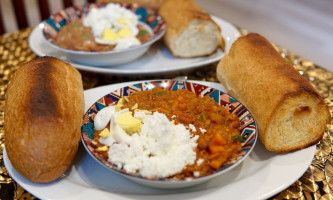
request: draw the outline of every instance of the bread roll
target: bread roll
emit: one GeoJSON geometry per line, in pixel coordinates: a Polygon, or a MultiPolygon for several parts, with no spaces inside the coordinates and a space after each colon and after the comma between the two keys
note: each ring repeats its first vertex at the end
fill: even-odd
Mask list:
{"type": "Polygon", "coordinates": [[[80,130],[84,109],[83,87],[80,73],[72,66],[56,58],[50,57],[42,57],[23,64],[17,70],[8,86],[5,102],[5,118],[4,122],[5,136],[5,146],[9,159],[14,167],[21,175],[34,182],[41,183],[45,183],[53,181],[62,175],[70,165],[76,153],[80,139],[80,130]]]}
{"type": "Polygon", "coordinates": [[[251,33],[246,36],[240,37],[232,46],[229,53],[219,63],[217,69],[217,78],[225,87],[230,95],[234,97],[244,104],[250,111],[253,115],[258,126],[259,133],[259,137],[268,150],[280,153],[299,150],[317,143],[322,138],[327,124],[331,123],[331,116],[328,107],[322,98],[308,81],[305,79],[284,59],[280,55],[266,39],[258,34],[251,33]]]}
{"type": "Polygon", "coordinates": [[[224,51],[224,41],[222,37],[220,28],[211,18],[207,13],[191,0],[164,0],[160,8],[159,13],[165,20],[167,24],[167,29],[164,38],[164,42],[174,56],[183,57],[195,57],[209,55],[215,52],[220,46],[224,51]]]}

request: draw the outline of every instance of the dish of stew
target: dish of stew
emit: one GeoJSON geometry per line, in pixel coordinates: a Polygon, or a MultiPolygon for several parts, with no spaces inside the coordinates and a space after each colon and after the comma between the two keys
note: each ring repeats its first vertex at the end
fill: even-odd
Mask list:
{"type": "MultiPolygon", "coordinates": [[[[89,109],[85,115],[82,127],[82,139],[88,152],[103,164],[112,169],[123,173],[135,176],[140,176],[140,173],[128,173],[125,169],[120,167],[111,162],[109,158],[113,154],[109,154],[106,149],[103,151],[99,150],[105,145],[99,142],[101,130],[95,130],[93,125],[94,119],[99,110],[109,106],[114,106],[118,104],[120,99],[122,102],[119,109],[140,110],[162,113],[174,124],[182,124],[189,129],[192,138],[197,136],[196,145],[194,149],[196,156],[195,163],[186,166],[178,172],[168,177],[162,178],[165,180],[186,180],[189,178],[199,178],[222,171],[237,164],[243,160],[253,148],[256,140],[256,126],[253,118],[249,111],[239,102],[225,93],[203,85],[180,81],[154,81],[141,83],[129,86],[110,93],[99,100],[89,109]]],[[[161,180],[157,177],[141,177],[144,178],[161,180]]]]}
{"type": "MultiPolygon", "coordinates": [[[[68,24],[61,28],[55,40],[55,44],[62,48],[70,50],[82,51],[93,52],[108,51],[112,51],[115,47],[115,45],[109,44],[101,44],[96,42],[94,36],[93,36],[91,27],[87,26],[84,26],[81,19],[79,19],[68,24]]],[[[142,44],[148,42],[152,37],[149,31],[139,24],[137,27],[140,30],[136,37],[142,44]]]]}

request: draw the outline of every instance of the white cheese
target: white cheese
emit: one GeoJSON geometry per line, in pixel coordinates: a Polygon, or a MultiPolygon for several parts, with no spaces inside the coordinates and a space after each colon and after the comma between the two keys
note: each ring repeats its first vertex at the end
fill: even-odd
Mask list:
{"type": "Polygon", "coordinates": [[[200,128],[199,128],[201,132],[202,133],[208,132],[205,130],[207,129],[200,128]]]}
{"type": "Polygon", "coordinates": [[[115,107],[111,106],[107,106],[99,111],[96,115],[94,119],[94,124],[95,130],[103,130],[107,125],[110,121],[112,115],[115,111],[115,107]]]}
{"type": "Polygon", "coordinates": [[[194,177],[199,177],[200,176],[200,172],[198,171],[196,171],[193,173],[194,177]]]}
{"type": "MultiPolygon", "coordinates": [[[[97,125],[95,120],[95,126],[101,127],[110,122],[110,134],[107,138],[99,137],[99,143],[109,146],[108,154],[110,162],[114,163],[117,167],[125,169],[128,173],[138,173],[143,176],[157,178],[167,177],[178,173],[188,165],[190,165],[194,163],[196,159],[196,153],[194,149],[196,148],[198,136],[193,137],[183,124],[178,124],[176,125],[169,121],[166,115],[158,112],[150,113],[138,110],[134,111],[134,117],[139,118],[142,122],[141,130],[130,135],[119,125],[116,122],[117,117],[123,113],[128,112],[133,112],[125,109],[116,112],[116,106],[112,106],[107,109],[103,109],[101,114],[98,113],[95,118],[98,117],[98,122],[102,125],[97,125]]],[[[195,129],[194,125],[190,126],[190,127],[195,129]]]]}
{"type": "Polygon", "coordinates": [[[189,126],[189,128],[192,132],[196,132],[196,129],[194,125],[192,124],[187,125],[189,126]]]}
{"type": "Polygon", "coordinates": [[[204,160],[200,158],[201,159],[198,159],[196,163],[198,164],[196,165],[201,165],[202,164],[204,160]]]}
{"type": "MultiPolygon", "coordinates": [[[[188,165],[190,165],[194,163],[196,159],[196,154],[194,149],[197,145],[198,136],[192,137],[189,131],[188,131],[183,124],[173,125],[163,113],[154,112],[153,115],[146,115],[142,118],[143,124],[141,128],[141,132],[132,135],[130,140],[124,139],[124,141],[119,141],[110,146],[108,153],[109,157],[109,161],[119,166],[121,166],[129,173],[138,173],[142,176],[160,178],[170,176],[180,172],[188,165]]],[[[141,117],[142,113],[139,114],[141,117]]]]}
{"type": "Polygon", "coordinates": [[[91,27],[94,36],[97,43],[105,44],[109,44],[116,45],[115,49],[123,49],[142,44],[136,37],[139,32],[137,26],[139,23],[139,16],[138,16],[130,10],[117,4],[110,3],[106,6],[101,8],[92,8],[90,12],[83,18],[83,22],[84,26],[91,27]]]}

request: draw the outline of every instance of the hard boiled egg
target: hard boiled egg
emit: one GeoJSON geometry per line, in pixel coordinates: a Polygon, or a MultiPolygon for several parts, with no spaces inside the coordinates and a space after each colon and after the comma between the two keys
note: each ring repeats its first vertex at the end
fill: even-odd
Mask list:
{"type": "Polygon", "coordinates": [[[106,44],[116,45],[115,50],[128,48],[134,46],[142,44],[135,36],[139,33],[139,29],[137,27],[138,23],[139,23],[137,15],[129,10],[116,4],[109,3],[106,7],[97,9],[93,9],[83,20],[83,25],[92,27],[93,34],[97,43],[106,44]]]}

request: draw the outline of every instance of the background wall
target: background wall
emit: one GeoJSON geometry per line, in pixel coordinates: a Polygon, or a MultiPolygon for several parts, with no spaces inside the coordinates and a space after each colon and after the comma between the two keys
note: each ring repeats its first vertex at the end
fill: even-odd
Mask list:
{"type": "Polygon", "coordinates": [[[256,32],[264,36],[272,42],[281,46],[302,57],[314,62],[316,64],[333,72],[333,0],[210,0],[206,1],[202,0],[195,0],[198,4],[211,13],[233,23],[238,26],[252,32],[256,32]]]}
{"type": "MultiPolygon", "coordinates": [[[[14,10],[11,5],[11,0],[0,0],[0,2],[2,17],[4,20],[4,25],[6,30],[9,30],[6,32],[12,32],[16,30],[17,30],[17,24],[15,20],[12,20],[16,18],[15,17],[14,10]]],[[[33,26],[37,25],[41,20],[39,15],[38,2],[37,0],[25,0],[23,1],[27,12],[28,23],[33,26]]],[[[63,2],[60,0],[47,0],[50,8],[50,13],[54,13],[62,9],[63,7],[63,2]]],[[[78,5],[82,4],[86,2],[86,0],[73,0],[74,5],[78,5]]]]}

